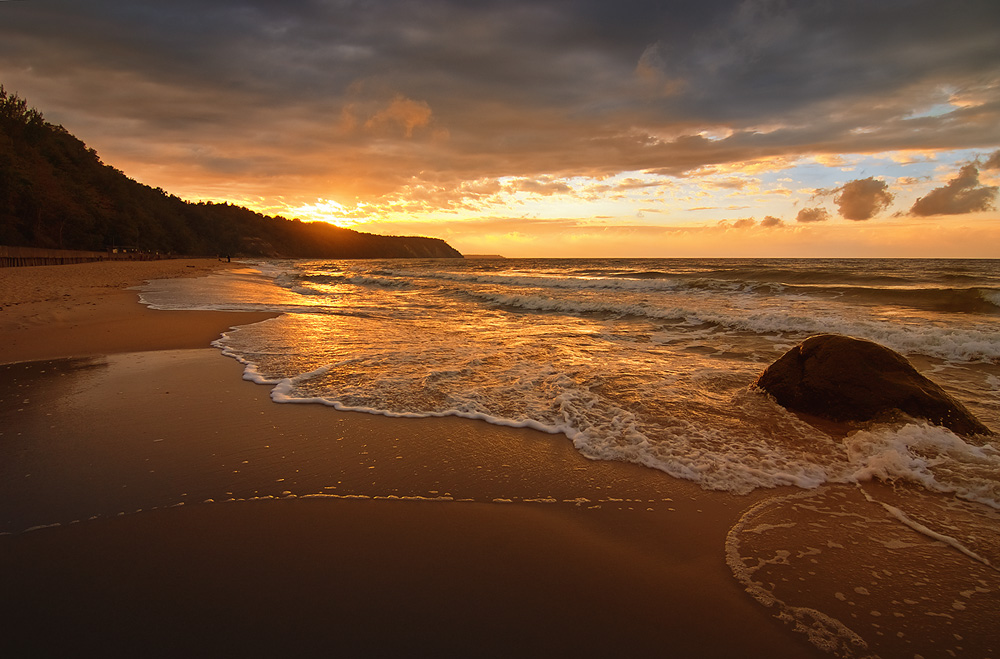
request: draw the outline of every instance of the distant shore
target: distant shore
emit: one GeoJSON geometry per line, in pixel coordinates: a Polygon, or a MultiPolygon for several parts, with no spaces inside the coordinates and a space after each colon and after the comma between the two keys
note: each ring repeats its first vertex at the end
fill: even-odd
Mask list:
{"type": "Polygon", "coordinates": [[[381,656],[422,652],[445,656],[584,656],[674,654],[715,658],[745,653],[776,657],[822,656],[802,638],[791,633],[743,592],[723,561],[725,534],[754,499],[715,495],[638,466],[585,460],[565,438],[460,419],[396,419],[338,412],[326,407],[271,404],[267,388],[241,381],[239,364],[204,346],[232,325],[261,320],[266,314],[152,311],[137,303],[132,287],[146,279],[206,274],[227,264],[206,260],[91,264],[0,270],[0,369],[4,370],[0,412],[9,455],[0,456],[10,472],[0,488],[2,530],[0,555],[11,656],[43,656],[86,648],[154,656],[231,652],[253,657],[280,651],[291,656],[381,656]],[[496,484],[521,495],[519,504],[494,499],[496,484]],[[286,497],[326,492],[320,499],[286,497]],[[83,360],[38,363],[69,356],[83,360]],[[25,527],[57,524],[23,534],[25,527]]]}

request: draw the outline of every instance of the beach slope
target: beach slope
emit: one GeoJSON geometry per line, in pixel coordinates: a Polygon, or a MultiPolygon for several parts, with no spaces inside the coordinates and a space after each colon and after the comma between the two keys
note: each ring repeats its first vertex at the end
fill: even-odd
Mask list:
{"type": "Polygon", "coordinates": [[[4,290],[0,326],[0,532],[7,656],[51,656],[99,651],[108,656],[376,656],[428,654],[439,656],[822,656],[804,637],[792,634],[744,592],[725,564],[725,535],[756,498],[712,494],[635,465],[587,461],[562,437],[461,419],[397,419],[339,412],[317,405],[275,405],[267,388],[240,380],[240,365],[206,345],[229,327],[266,318],[263,314],[151,311],[138,304],[132,287],[145,279],[207,273],[220,264],[176,261],[153,264],[94,264],[0,272],[4,290]]]}

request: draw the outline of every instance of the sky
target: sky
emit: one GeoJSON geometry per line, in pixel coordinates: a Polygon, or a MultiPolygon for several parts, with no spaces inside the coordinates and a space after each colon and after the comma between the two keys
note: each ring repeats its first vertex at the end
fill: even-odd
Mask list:
{"type": "Polygon", "coordinates": [[[137,180],[191,201],[229,201],[269,214],[323,221],[372,233],[439,236],[466,254],[550,257],[1000,257],[1000,3],[992,0],[485,1],[235,0],[0,0],[0,83],[95,149],[104,161],[137,180]]]}

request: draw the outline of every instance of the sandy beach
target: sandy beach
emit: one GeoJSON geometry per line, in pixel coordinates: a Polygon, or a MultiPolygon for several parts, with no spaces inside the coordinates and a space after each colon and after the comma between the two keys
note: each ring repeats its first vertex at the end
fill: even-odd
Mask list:
{"type": "MultiPolygon", "coordinates": [[[[462,419],[402,419],[336,411],[319,405],[278,405],[269,400],[269,388],[241,380],[241,365],[207,344],[230,327],[263,320],[267,314],[152,311],[139,304],[133,287],[146,279],[203,274],[226,265],[207,260],[64,266],[0,270],[0,547],[6,656],[60,656],[99,652],[106,656],[601,656],[794,657],[827,656],[747,593],[726,562],[727,536],[754,505],[796,491],[761,491],[741,497],[707,491],[638,465],[587,461],[565,437],[462,419]]],[[[981,599],[981,639],[988,639],[994,601],[981,599]]],[[[902,646],[882,656],[908,656],[902,646]]],[[[780,528],[778,520],[749,529],[780,528]]]]}
{"type": "Polygon", "coordinates": [[[395,419],[269,402],[267,389],[241,380],[239,365],[206,345],[230,326],[260,320],[260,314],[150,311],[138,303],[132,287],[146,279],[203,274],[222,263],[173,261],[8,269],[1,272],[2,439],[5,457],[0,497],[5,536],[0,536],[7,656],[48,656],[94,649],[110,656],[264,656],[382,656],[417,653],[444,656],[576,656],[668,654],[718,657],[750,652],[779,658],[818,654],[744,594],[723,561],[725,534],[751,500],[733,502],[629,465],[588,462],[561,437],[458,419],[395,419]],[[517,503],[498,498],[518,492],[517,503]]]}
{"type": "Polygon", "coordinates": [[[211,259],[188,259],[137,262],[111,261],[74,265],[0,269],[0,363],[179,348],[205,347],[236,320],[242,323],[251,323],[271,316],[264,314],[229,314],[210,312],[194,314],[151,310],[137,303],[137,292],[128,289],[151,279],[202,276],[216,269],[234,266],[211,259]]]}

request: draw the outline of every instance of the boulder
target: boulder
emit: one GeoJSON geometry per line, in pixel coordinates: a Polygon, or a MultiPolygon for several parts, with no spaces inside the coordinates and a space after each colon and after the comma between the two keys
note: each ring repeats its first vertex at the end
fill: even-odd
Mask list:
{"type": "Polygon", "coordinates": [[[776,401],[787,409],[837,421],[869,421],[887,417],[897,411],[946,427],[959,434],[992,434],[990,430],[939,386],[919,373],[903,356],[874,342],[840,335],[825,334],[811,337],[792,349],[764,370],[756,382],[758,387],[773,396],[776,401]]]}

